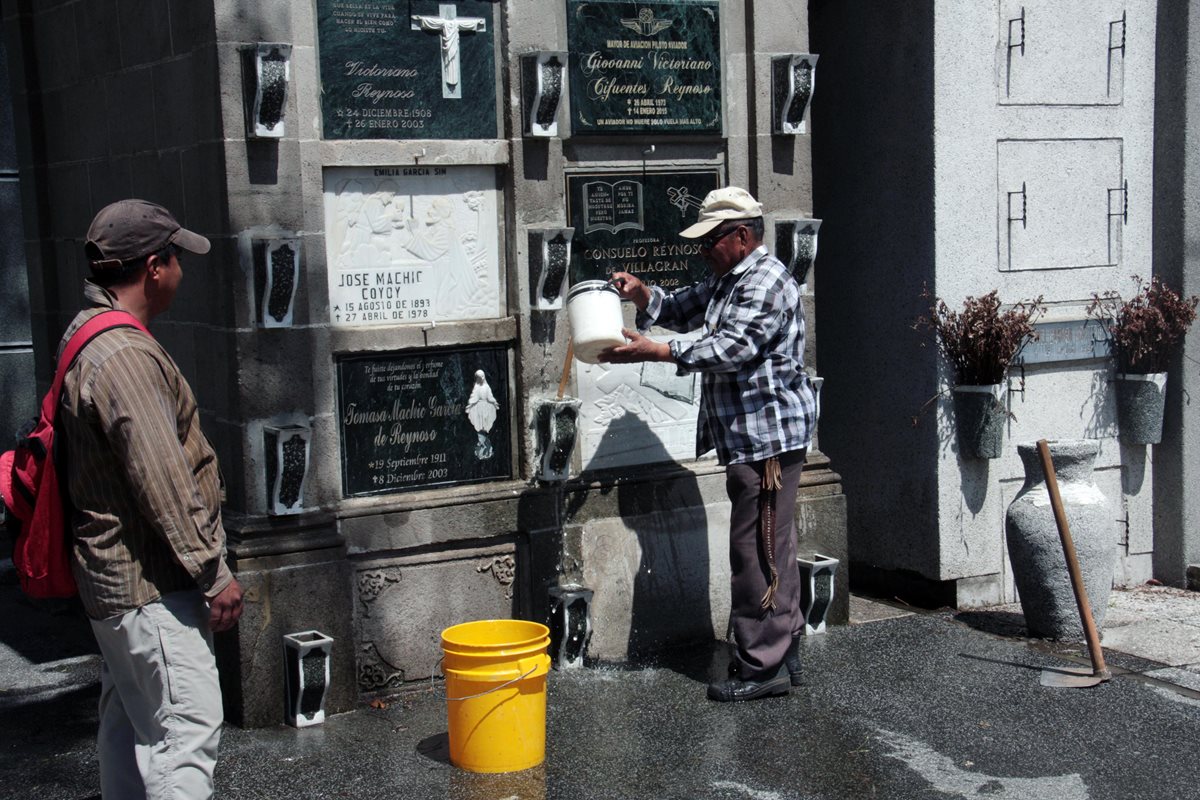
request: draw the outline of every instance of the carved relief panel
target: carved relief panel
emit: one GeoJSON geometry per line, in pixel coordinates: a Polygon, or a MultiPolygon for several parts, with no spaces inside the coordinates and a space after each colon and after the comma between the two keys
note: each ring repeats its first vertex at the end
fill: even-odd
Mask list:
{"type": "MultiPolygon", "coordinates": [[[[587,365],[579,362],[578,391],[581,401],[579,413],[579,438],[583,469],[588,470],[671,461],[689,460],[695,458],[695,440],[700,391],[699,375],[677,376],[674,365],[660,363],[587,365]]],[[[652,336],[663,341],[670,338],[691,339],[699,334],[683,336],[656,329],[652,336]]]]}
{"type": "Polygon", "coordinates": [[[368,692],[398,687],[404,682],[439,674],[440,632],[451,625],[471,620],[512,618],[518,570],[515,547],[508,545],[423,556],[410,556],[360,567],[356,575],[356,603],[355,614],[358,684],[361,691],[368,692]]]}
{"type": "Polygon", "coordinates": [[[331,323],[336,327],[420,324],[501,316],[497,178],[493,168],[479,166],[329,168],[324,173],[326,236],[331,323]]]}

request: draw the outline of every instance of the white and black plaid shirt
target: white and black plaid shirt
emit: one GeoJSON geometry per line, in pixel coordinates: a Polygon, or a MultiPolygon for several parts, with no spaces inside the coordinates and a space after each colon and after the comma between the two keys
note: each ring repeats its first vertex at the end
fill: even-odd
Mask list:
{"type": "Polygon", "coordinates": [[[702,397],[697,432],[697,458],[715,447],[720,464],[754,462],[810,445],[815,419],[815,395],[804,366],[805,324],[799,286],[783,264],[760,246],[720,279],[710,274],[705,280],[669,295],[655,286],[646,310],[638,314],[637,325],[644,332],[653,324],[681,333],[703,328],[705,333],[695,341],[671,340],[669,344],[680,373],[702,373],[702,397]]]}

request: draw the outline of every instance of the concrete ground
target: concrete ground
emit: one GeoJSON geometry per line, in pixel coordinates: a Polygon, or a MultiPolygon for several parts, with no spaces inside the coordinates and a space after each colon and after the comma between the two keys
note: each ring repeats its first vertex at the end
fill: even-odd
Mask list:
{"type": "MultiPolygon", "coordinates": [[[[1104,638],[1113,681],[1090,689],[1043,688],[1040,670],[1089,663],[1082,647],[1027,640],[1017,606],[967,612],[918,612],[854,597],[851,624],[804,640],[805,683],[786,697],[728,706],[705,700],[704,683],[725,670],[726,655],[720,646],[666,655],[655,665],[552,672],[548,679],[547,762],[532,770],[495,776],[469,774],[448,764],[445,703],[440,684],[424,686],[305,729],[225,730],[217,773],[218,796],[230,798],[438,798],[485,800],[664,798],[731,800],[802,800],[860,798],[961,798],[1082,800],[1195,797],[1200,785],[1200,593],[1146,587],[1114,593],[1104,638]]],[[[60,632],[40,643],[22,641],[22,620],[35,613],[9,592],[0,612],[0,795],[32,800],[98,797],[95,757],[95,656],[51,643],[63,638],[80,648],[69,614],[52,620],[60,632]]]]}

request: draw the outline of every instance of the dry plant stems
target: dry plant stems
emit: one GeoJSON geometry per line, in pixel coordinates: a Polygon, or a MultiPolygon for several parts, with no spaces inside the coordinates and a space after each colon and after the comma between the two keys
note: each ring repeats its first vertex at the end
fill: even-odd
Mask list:
{"type": "Polygon", "coordinates": [[[926,289],[924,296],[931,301],[930,314],[918,318],[913,327],[918,330],[928,330],[934,333],[939,351],[954,370],[957,385],[988,385],[1002,383],[1010,366],[1027,343],[1038,338],[1033,326],[1045,311],[1042,295],[1031,301],[1022,301],[1003,311],[996,289],[981,297],[967,296],[960,311],[951,310],[941,298],[933,298],[926,289]]]}
{"type": "Polygon", "coordinates": [[[1200,297],[1183,298],[1156,276],[1146,282],[1138,276],[1131,276],[1138,289],[1130,299],[1122,301],[1118,293],[1113,291],[1092,295],[1092,301],[1087,310],[1088,316],[1100,322],[1111,342],[1118,372],[1128,374],[1146,374],[1166,372],[1172,351],[1194,322],[1200,297]]]}

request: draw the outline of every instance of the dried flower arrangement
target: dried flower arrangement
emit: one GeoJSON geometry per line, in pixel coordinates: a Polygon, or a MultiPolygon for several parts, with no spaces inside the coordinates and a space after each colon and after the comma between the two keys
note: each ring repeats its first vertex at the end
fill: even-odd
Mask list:
{"type": "Polygon", "coordinates": [[[1184,336],[1194,321],[1200,297],[1183,298],[1157,276],[1146,282],[1138,276],[1131,276],[1138,288],[1131,298],[1123,301],[1115,290],[1095,295],[1087,310],[1088,316],[1100,322],[1111,342],[1119,374],[1148,374],[1166,372],[1172,350],[1184,336]]]}
{"type": "Polygon", "coordinates": [[[918,318],[913,329],[933,332],[940,353],[953,368],[957,385],[989,385],[1002,383],[1009,368],[1026,344],[1037,339],[1033,325],[1045,311],[1042,295],[1031,301],[1022,301],[1003,311],[996,289],[981,297],[967,296],[961,312],[952,311],[941,299],[932,297],[926,288],[924,295],[931,302],[929,314],[918,318]]]}

